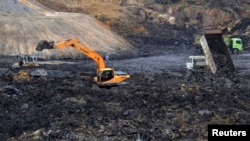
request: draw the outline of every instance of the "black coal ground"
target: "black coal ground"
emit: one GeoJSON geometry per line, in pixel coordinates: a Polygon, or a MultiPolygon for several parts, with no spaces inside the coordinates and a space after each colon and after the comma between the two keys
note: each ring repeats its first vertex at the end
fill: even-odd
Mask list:
{"type": "Polygon", "coordinates": [[[149,77],[143,73],[133,73],[128,85],[124,85],[110,89],[99,89],[95,87],[89,87],[89,83],[88,79],[77,74],[67,77],[45,77],[14,81],[7,75],[2,75],[1,79],[0,98],[0,138],[3,140],[12,141],[27,140],[31,141],[50,140],[58,140],[115,141],[119,140],[124,141],[132,141],[139,138],[145,141],[188,140],[207,140],[207,124],[250,124],[250,119],[249,88],[248,78],[233,74],[229,75],[221,74],[213,75],[209,73],[201,72],[189,72],[184,70],[179,72],[183,75],[174,75],[166,71],[149,77]]]}

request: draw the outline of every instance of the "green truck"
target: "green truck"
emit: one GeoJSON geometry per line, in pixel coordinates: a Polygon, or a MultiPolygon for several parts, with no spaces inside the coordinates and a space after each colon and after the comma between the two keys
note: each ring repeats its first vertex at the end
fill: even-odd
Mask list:
{"type": "MultiPolygon", "coordinates": [[[[223,38],[226,45],[230,50],[232,54],[237,54],[242,51],[243,51],[243,44],[242,39],[237,37],[233,37],[230,35],[223,35],[223,38]]],[[[199,35],[197,34],[195,35],[194,36],[194,40],[193,45],[197,47],[198,48],[200,48],[200,40],[202,36],[203,35],[199,35]]]]}
{"type": "Polygon", "coordinates": [[[225,44],[227,45],[232,53],[232,54],[236,54],[242,51],[243,51],[243,43],[241,39],[242,38],[232,37],[229,35],[225,35],[223,36],[225,44]]]}

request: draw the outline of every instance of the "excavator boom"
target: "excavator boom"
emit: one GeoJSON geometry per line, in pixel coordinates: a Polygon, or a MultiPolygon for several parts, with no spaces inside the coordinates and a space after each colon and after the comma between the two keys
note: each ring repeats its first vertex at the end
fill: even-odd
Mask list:
{"type": "Polygon", "coordinates": [[[71,46],[75,48],[82,53],[89,57],[95,61],[99,69],[101,69],[105,68],[105,64],[102,56],[86,45],[80,42],[76,39],[70,39],[68,40],[62,41],[55,44],[54,43],[53,41],[49,42],[44,40],[39,43],[36,49],[38,51],[42,51],[44,49],[59,49],[69,47],[71,46]]]}

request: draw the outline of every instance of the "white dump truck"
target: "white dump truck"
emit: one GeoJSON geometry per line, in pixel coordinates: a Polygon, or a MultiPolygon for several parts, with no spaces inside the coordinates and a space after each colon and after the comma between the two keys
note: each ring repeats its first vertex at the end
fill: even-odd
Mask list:
{"type": "Polygon", "coordinates": [[[230,51],[224,41],[224,39],[221,30],[217,29],[207,29],[209,30],[204,30],[204,34],[199,40],[204,54],[204,58],[203,56],[190,56],[187,63],[187,68],[189,69],[193,69],[197,67],[201,67],[208,66],[213,74],[217,73],[218,72],[227,73],[231,73],[235,71],[235,67],[232,59],[230,51]]]}
{"type": "Polygon", "coordinates": [[[206,57],[201,55],[199,56],[189,56],[187,60],[186,68],[190,70],[197,68],[204,68],[208,66],[206,59],[206,57]]]}

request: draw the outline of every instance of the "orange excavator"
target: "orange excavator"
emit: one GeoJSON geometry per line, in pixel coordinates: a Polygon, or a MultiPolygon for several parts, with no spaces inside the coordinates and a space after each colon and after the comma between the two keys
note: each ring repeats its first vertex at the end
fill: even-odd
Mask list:
{"type": "Polygon", "coordinates": [[[86,45],[82,43],[77,39],[67,39],[69,40],[62,41],[55,44],[53,40],[49,42],[45,40],[40,41],[37,46],[36,49],[37,51],[41,51],[44,49],[59,49],[68,47],[72,47],[76,49],[90,58],[96,62],[97,66],[97,72],[95,77],[94,78],[94,82],[97,83],[98,86],[103,87],[109,87],[118,86],[121,84],[127,83],[125,81],[125,80],[130,78],[130,75],[122,71],[115,71],[115,70],[111,68],[107,68],[105,65],[105,61],[103,59],[102,55],[101,55],[86,45]]]}

